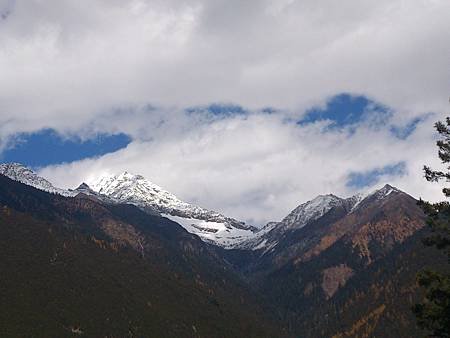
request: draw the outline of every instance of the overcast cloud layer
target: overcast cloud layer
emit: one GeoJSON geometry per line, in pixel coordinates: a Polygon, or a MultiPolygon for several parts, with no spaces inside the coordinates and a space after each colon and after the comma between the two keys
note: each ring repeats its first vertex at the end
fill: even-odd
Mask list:
{"type": "Polygon", "coordinates": [[[90,1],[89,6],[79,1],[22,1],[0,0],[0,147],[4,146],[14,133],[53,128],[66,135],[88,137],[98,132],[127,132],[134,140],[127,148],[99,158],[43,169],[42,173],[63,186],[73,186],[100,173],[128,170],[142,174],[185,199],[257,223],[281,217],[298,203],[319,193],[349,194],[355,190],[345,185],[350,172],[363,172],[402,162],[406,163],[403,176],[381,177],[379,182],[388,181],[417,196],[437,199],[439,189],[424,182],[419,168],[425,163],[436,164],[432,124],[447,111],[450,82],[450,2],[446,0],[312,1],[171,0],[157,1],[90,1]],[[340,129],[326,128],[327,121],[298,126],[295,122],[313,105],[322,105],[331,97],[342,92],[363,95],[390,108],[394,114],[387,124],[377,128],[368,120],[340,129]],[[216,102],[237,103],[252,112],[245,115],[218,117],[205,112],[187,114],[184,109],[216,102]],[[435,114],[424,120],[406,140],[399,139],[389,132],[390,125],[404,126],[414,118],[431,112],[435,114]],[[278,112],[271,114],[259,112],[263,107],[274,107],[278,112]]]}

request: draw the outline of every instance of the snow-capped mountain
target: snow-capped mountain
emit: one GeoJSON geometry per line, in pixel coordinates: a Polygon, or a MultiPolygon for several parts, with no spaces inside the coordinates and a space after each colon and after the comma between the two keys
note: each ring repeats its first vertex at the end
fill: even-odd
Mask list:
{"type": "Polygon", "coordinates": [[[0,173],[14,180],[47,192],[53,193],[65,196],[75,196],[77,193],[55,187],[47,180],[39,176],[32,170],[19,163],[4,163],[0,165],[0,173]]]}
{"type": "Polygon", "coordinates": [[[281,238],[291,231],[297,230],[319,219],[325,215],[331,210],[339,207],[345,210],[345,214],[349,214],[375,201],[381,201],[393,193],[398,193],[402,191],[387,184],[385,186],[366,195],[358,194],[348,198],[341,198],[332,194],[324,195],[320,195],[315,198],[300,205],[290,212],[284,219],[279,222],[270,222],[252,237],[237,245],[240,249],[263,250],[266,252],[274,248],[278,243],[281,238]]]}
{"type": "Polygon", "coordinates": [[[232,218],[227,217],[217,212],[205,209],[182,201],[174,195],[155,184],[147,180],[142,175],[136,175],[126,172],[116,175],[111,175],[102,177],[91,185],[92,190],[117,202],[133,204],[148,212],[158,213],[182,225],[186,230],[197,235],[206,241],[215,244],[228,248],[232,248],[239,243],[253,236],[257,229],[247,225],[232,218]]]}
{"type": "Polygon", "coordinates": [[[366,202],[370,200],[382,200],[384,199],[393,193],[398,193],[402,191],[388,184],[387,184],[380,189],[374,191],[364,196],[360,196],[360,203],[359,203],[354,207],[357,208],[362,202],[366,202]]]}
{"type": "Polygon", "coordinates": [[[285,228],[296,229],[300,228],[304,226],[309,222],[318,218],[322,216],[331,209],[331,208],[343,203],[345,200],[336,196],[332,194],[326,195],[320,195],[315,198],[314,199],[300,205],[296,208],[287,216],[280,222],[280,226],[285,228]]]}
{"type": "Polygon", "coordinates": [[[18,163],[5,163],[0,165],[0,173],[12,179],[44,191],[69,197],[73,197],[81,193],[94,197],[106,203],[126,203],[135,205],[148,212],[164,216],[178,223],[188,231],[197,235],[205,241],[226,248],[232,248],[243,241],[254,236],[257,229],[244,223],[223,215],[217,212],[205,209],[182,201],[175,196],[140,175],[135,175],[125,172],[119,175],[104,176],[97,180],[91,187],[84,183],[74,190],[66,190],[55,187],[49,181],[38,175],[30,169],[18,163]]]}
{"type": "Polygon", "coordinates": [[[280,238],[290,231],[297,230],[320,218],[332,209],[339,206],[343,207],[350,208],[359,201],[359,195],[345,199],[332,194],[320,195],[311,200],[301,204],[290,212],[285,218],[278,222],[270,222],[253,236],[246,241],[239,244],[239,248],[246,249],[257,250],[264,249],[264,252],[271,250],[274,246],[278,244],[280,238]]]}
{"type": "Polygon", "coordinates": [[[364,196],[359,194],[348,198],[341,198],[332,194],[320,195],[313,199],[298,206],[281,221],[268,223],[265,227],[258,229],[214,211],[209,210],[183,201],[159,186],[147,180],[142,176],[124,172],[118,175],[103,176],[89,186],[83,182],[76,190],[66,190],[55,187],[47,180],[39,176],[30,169],[18,163],[0,164],[0,173],[12,179],[45,191],[69,197],[75,196],[81,193],[92,196],[106,203],[126,203],[135,205],[147,212],[157,214],[168,218],[180,224],[189,232],[197,235],[205,241],[229,249],[235,248],[268,251],[275,247],[281,238],[291,231],[300,229],[324,216],[333,209],[340,208],[349,214],[370,203],[382,200],[394,193],[401,191],[389,185],[364,196]]]}

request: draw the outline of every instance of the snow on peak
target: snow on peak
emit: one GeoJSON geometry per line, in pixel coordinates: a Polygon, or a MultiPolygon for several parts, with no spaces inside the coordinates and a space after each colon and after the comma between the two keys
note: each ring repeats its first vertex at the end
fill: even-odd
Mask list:
{"type": "Polygon", "coordinates": [[[374,197],[377,199],[382,199],[390,195],[391,193],[396,192],[401,192],[400,190],[388,184],[386,184],[381,188],[368,193],[364,198],[374,197]]]}
{"type": "Polygon", "coordinates": [[[326,195],[320,195],[315,198],[314,199],[300,205],[292,211],[289,215],[284,218],[281,222],[284,228],[294,228],[298,229],[304,226],[311,221],[315,220],[321,217],[326,213],[332,208],[342,203],[343,199],[331,194],[326,195]]]}
{"type": "Polygon", "coordinates": [[[61,195],[66,196],[72,196],[76,195],[73,192],[55,187],[47,180],[44,178],[39,176],[32,170],[19,163],[2,163],[0,166],[0,173],[10,178],[11,179],[33,187],[44,191],[61,195]]]}
{"type": "Polygon", "coordinates": [[[258,232],[251,238],[239,245],[240,249],[263,250],[264,253],[273,249],[277,245],[280,238],[286,233],[292,230],[296,230],[302,228],[311,222],[317,220],[323,216],[333,208],[339,206],[343,206],[347,214],[352,212],[368,204],[382,200],[394,193],[402,192],[398,189],[387,184],[385,186],[368,194],[357,194],[348,198],[344,199],[331,194],[325,195],[320,195],[315,198],[300,205],[296,208],[280,222],[272,222],[258,232]]]}
{"type": "Polygon", "coordinates": [[[350,198],[357,200],[356,201],[356,202],[351,210],[352,211],[356,210],[357,209],[366,202],[370,200],[382,200],[387,197],[393,193],[398,193],[402,191],[388,184],[386,184],[381,188],[373,191],[366,194],[358,194],[350,198]]]}
{"type": "Polygon", "coordinates": [[[275,247],[282,236],[288,231],[302,228],[309,223],[318,219],[324,215],[334,207],[340,205],[342,205],[347,201],[332,194],[327,195],[320,195],[313,199],[300,205],[296,208],[280,222],[271,222],[269,223],[252,237],[237,246],[237,248],[255,250],[264,250],[265,253],[275,247]]]}
{"type": "Polygon", "coordinates": [[[213,243],[227,248],[231,248],[251,236],[256,229],[234,219],[225,216],[217,212],[205,209],[185,202],[181,200],[174,195],[155,184],[147,180],[143,176],[130,173],[126,171],[120,174],[104,176],[90,186],[97,193],[108,197],[116,202],[133,204],[144,210],[156,212],[161,214],[171,219],[180,224],[188,231],[197,235],[207,242],[213,243]]]}
{"type": "Polygon", "coordinates": [[[269,222],[266,226],[256,233],[254,237],[249,239],[238,247],[242,248],[254,250],[264,249],[264,253],[276,246],[280,238],[288,231],[302,228],[309,223],[318,219],[324,215],[334,207],[340,205],[342,205],[347,201],[332,194],[328,194],[326,195],[320,195],[300,205],[293,210],[284,219],[279,222],[269,222]]]}
{"type": "Polygon", "coordinates": [[[205,241],[227,248],[263,249],[268,250],[277,244],[279,238],[284,232],[301,228],[323,216],[334,207],[343,205],[352,212],[367,203],[382,200],[390,195],[401,191],[387,184],[383,187],[366,195],[358,194],[346,199],[341,198],[331,194],[325,195],[320,195],[313,199],[300,205],[280,222],[273,222],[259,231],[255,228],[216,212],[199,207],[183,201],[159,186],[147,180],[143,176],[130,173],[125,171],[117,175],[106,175],[101,177],[89,187],[85,182],[74,190],[66,190],[55,187],[47,180],[39,176],[32,170],[19,163],[5,163],[0,165],[0,173],[10,178],[41,190],[66,196],[75,196],[80,193],[88,195],[94,195],[101,200],[110,203],[129,203],[149,212],[155,212],[167,217],[180,224],[188,231],[197,235],[205,241]]]}
{"type": "Polygon", "coordinates": [[[400,192],[400,190],[388,184],[387,184],[380,189],[374,192],[378,199],[382,199],[390,195],[391,193],[396,192],[400,192]]]}
{"type": "Polygon", "coordinates": [[[297,207],[287,216],[281,222],[271,222],[259,231],[255,233],[255,235],[239,245],[238,248],[254,250],[262,250],[266,252],[273,249],[286,232],[302,228],[309,223],[318,219],[323,216],[334,207],[345,204],[348,201],[331,194],[327,195],[320,195],[313,199],[302,204],[297,207]]]}
{"type": "Polygon", "coordinates": [[[134,204],[141,207],[148,207],[153,208],[157,211],[171,214],[175,211],[180,211],[189,212],[193,214],[200,214],[208,212],[208,211],[199,207],[191,205],[180,200],[174,195],[163,189],[159,186],[147,180],[143,176],[130,173],[126,171],[120,174],[104,176],[92,184],[91,188],[98,193],[107,196],[120,202],[134,204]]]}

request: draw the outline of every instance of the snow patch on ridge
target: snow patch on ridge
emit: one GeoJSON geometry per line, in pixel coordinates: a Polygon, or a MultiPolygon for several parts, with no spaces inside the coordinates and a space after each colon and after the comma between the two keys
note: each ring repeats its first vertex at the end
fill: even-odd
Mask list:
{"type": "Polygon", "coordinates": [[[401,191],[387,184],[385,186],[370,193],[366,194],[357,194],[346,199],[341,198],[331,194],[325,195],[320,195],[315,198],[300,205],[281,221],[268,223],[263,229],[255,233],[253,237],[238,245],[241,249],[262,250],[262,254],[272,250],[277,245],[280,238],[287,232],[299,229],[322,217],[332,209],[336,207],[341,206],[347,210],[347,213],[351,213],[374,200],[378,201],[383,200],[392,194],[401,191]]]}
{"type": "Polygon", "coordinates": [[[116,175],[110,175],[102,177],[92,185],[92,189],[98,193],[106,196],[119,203],[126,203],[133,204],[144,210],[161,214],[173,220],[181,225],[188,231],[199,236],[207,242],[216,244],[226,248],[231,248],[243,241],[252,236],[256,229],[232,218],[227,217],[217,212],[209,210],[184,202],[157,185],[147,180],[142,175],[136,175],[126,172],[116,175]]]}
{"type": "Polygon", "coordinates": [[[0,173],[6,176],[11,179],[44,191],[51,193],[58,194],[64,196],[75,196],[76,193],[66,190],[54,187],[49,181],[39,176],[32,170],[19,163],[4,163],[0,165],[0,173]]]}
{"type": "Polygon", "coordinates": [[[332,208],[342,203],[343,199],[331,194],[327,195],[320,195],[315,198],[314,199],[302,204],[296,208],[287,216],[280,222],[284,228],[294,228],[296,229],[301,228],[313,220],[320,218],[332,208]]]}
{"type": "Polygon", "coordinates": [[[223,223],[202,220],[191,218],[187,218],[165,214],[161,215],[173,221],[178,223],[184,227],[189,232],[199,236],[201,238],[206,242],[213,244],[219,245],[225,248],[231,249],[243,241],[248,239],[254,236],[254,232],[250,230],[231,228],[227,227],[227,225],[223,223]]]}

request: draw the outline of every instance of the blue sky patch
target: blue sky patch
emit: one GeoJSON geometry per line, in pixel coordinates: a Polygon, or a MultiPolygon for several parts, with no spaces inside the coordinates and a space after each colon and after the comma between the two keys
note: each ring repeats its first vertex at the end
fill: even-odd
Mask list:
{"type": "Polygon", "coordinates": [[[27,133],[16,135],[14,145],[6,149],[0,156],[0,162],[18,162],[34,168],[55,164],[80,160],[86,158],[104,155],[104,154],[116,151],[127,146],[131,142],[131,138],[124,134],[117,134],[113,135],[103,134],[99,134],[94,138],[83,141],[77,138],[64,138],[52,129],[45,129],[35,133],[27,133]]]}
{"type": "Polygon", "coordinates": [[[379,182],[380,178],[385,175],[390,176],[403,176],[406,172],[406,166],[405,162],[400,162],[395,164],[386,166],[382,168],[377,168],[369,171],[363,172],[353,172],[348,175],[346,185],[352,188],[362,188],[373,185],[379,182]]]}
{"type": "Polygon", "coordinates": [[[297,123],[302,125],[322,120],[327,120],[332,121],[334,127],[342,127],[355,124],[366,119],[371,115],[378,115],[374,121],[383,124],[389,115],[389,111],[386,107],[368,99],[364,96],[356,96],[344,93],[332,97],[327,103],[326,107],[324,108],[319,107],[308,110],[303,118],[297,123]]]}

